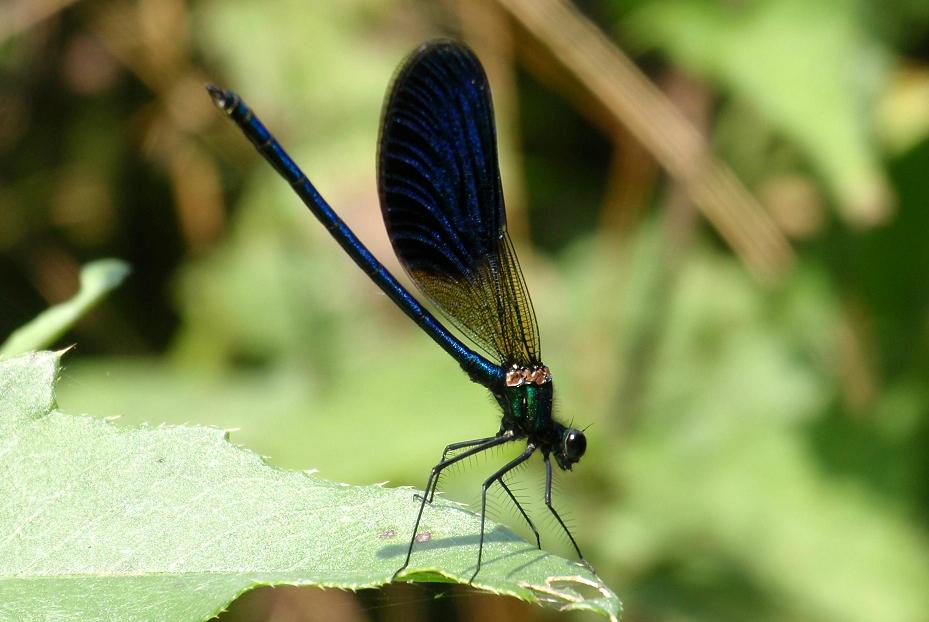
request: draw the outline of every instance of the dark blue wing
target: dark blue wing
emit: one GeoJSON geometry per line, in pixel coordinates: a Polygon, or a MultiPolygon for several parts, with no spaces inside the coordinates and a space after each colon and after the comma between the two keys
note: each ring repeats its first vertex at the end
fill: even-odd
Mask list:
{"type": "Polygon", "coordinates": [[[422,45],[402,65],[389,92],[383,115],[379,146],[378,177],[381,206],[389,237],[400,261],[420,290],[475,344],[503,364],[530,365],[540,363],[539,335],[533,311],[515,253],[505,230],[505,213],[497,156],[495,128],[489,86],[483,68],[471,50],[455,41],[436,41],[422,45]]]}

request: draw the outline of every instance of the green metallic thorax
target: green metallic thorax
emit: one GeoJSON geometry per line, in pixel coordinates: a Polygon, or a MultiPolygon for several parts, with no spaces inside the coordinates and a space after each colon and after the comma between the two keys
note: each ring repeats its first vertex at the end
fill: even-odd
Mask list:
{"type": "Polygon", "coordinates": [[[552,428],[553,388],[553,382],[547,382],[540,385],[531,384],[515,387],[506,387],[500,401],[504,411],[503,425],[527,436],[532,439],[537,439],[546,445],[552,428]]]}

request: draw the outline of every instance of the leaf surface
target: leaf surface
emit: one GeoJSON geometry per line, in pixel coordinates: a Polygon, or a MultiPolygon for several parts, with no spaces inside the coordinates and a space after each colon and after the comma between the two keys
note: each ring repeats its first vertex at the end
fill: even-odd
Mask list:
{"type": "MultiPolygon", "coordinates": [[[[214,616],[239,594],[258,585],[289,584],[358,589],[386,584],[401,564],[417,506],[411,489],[391,489],[380,485],[352,486],[325,481],[311,473],[274,469],[255,454],[231,444],[223,430],[193,426],[119,427],[106,420],[58,412],[53,397],[61,353],[33,353],[0,362],[0,509],[0,619],[205,620],[214,616]]],[[[473,586],[567,609],[586,609],[616,618],[619,599],[586,566],[540,551],[499,525],[488,524],[483,567],[473,586]]],[[[439,499],[424,515],[418,546],[404,580],[468,581],[476,560],[479,517],[455,503],[439,499]]]]}

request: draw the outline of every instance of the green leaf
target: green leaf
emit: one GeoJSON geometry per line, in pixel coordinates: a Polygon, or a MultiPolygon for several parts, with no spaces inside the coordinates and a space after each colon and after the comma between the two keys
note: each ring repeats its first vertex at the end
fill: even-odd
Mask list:
{"type": "Polygon", "coordinates": [[[109,292],[120,284],[131,271],[127,263],[114,259],[105,259],[92,262],[83,267],[80,274],[80,290],[73,298],[46,310],[29,323],[13,332],[0,347],[0,359],[49,346],[109,292]]]}
{"type": "MultiPolygon", "coordinates": [[[[645,334],[658,309],[665,315],[645,356],[633,351],[626,365],[644,380],[637,402],[625,395],[627,408],[636,405],[634,424],[625,426],[623,450],[611,452],[596,471],[616,493],[602,493],[600,531],[612,535],[599,553],[638,570],[637,607],[668,619],[711,620],[839,620],[851,622],[920,620],[929,607],[929,546],[922,521],[913,518],[912,507],[881,478],[888,464],[875,457],[885,450],[894,469],[907,458],[907,445],[890,443],[886,437],[911,435],[920,459],[925,452],[917,431],[924,379],[901,386],[900,379],[887,380],[881,401],[858,421],[834,413],[838,393],[832,361],[844,329],[837,286],[810,264],[799,267],[782,289],[766,292],[728,257],[701,247],[687,256],[672,280],[659,270],[647,279],[614,295],[635,317],[622,330],[630,335],[645,334]],[[843,460],[858,460],[875,483],[832,461],[820,446],[819,435],[828,435],[843,460]],[[852,445],[842,434],[860,434],[860,446],[852,445]],[[648,287],[667,287],[659,299],[648,287]],[[633,367],[642,360],[649,370],[633,367]]],[[[631,265],[653,267],[668,238],[655,234],[640,241],[631,265]]],[[[904,473],[922,473],[922,461],[904,473]]],[[[921,481],[916,475],[907,477],[909,486],[921,481]]]]}
{"type": "MultiPolygon", "coordinates": [[[[386,584],[404,559],[408,534],[418,506],[410,489],[389,489],[380,485],[352,486],[325,481],[311,473],[274,469],[253,453],[230,444],[223,430],[189,426],[119,427],[105,420],[57,411],[53,393],[61,353],[33,353],[0,362],[0,566],[0,619],[46,619],[64,612],[69,618],[104,620],[207,620],[242,592],[258,585],[293,584],[355,589],[386,584]]],[[[588,567],[538,550],[501,526],[488,523],[482,570],[474,582],[475,587],[565,609],[590,610],[616,619],[620,601],[588,567]]],[[[429,541],[418,544],[404,580],[468,582],[476,560],[479,518],[458,504],[439,499],[424,515],[420,533],[429,535],[429,541]]],[[[337,439],[350,449],[351,438],[337,439]]]]}
{"type": "Polygon", "coordinates": [[[873,137],[872,119],[861,112],[870,108],[870,98],[882,81],[888,53],[863,25],[864,17],[856,3],[843,0],[810,3],[804,0],[767,0],[745,3],[709,3],[696,0],[649,1],[636,11],[626,24],[629,35],[649,45],[659,46],[680,65],[726,86],[780,129],[805,155],[829,186],[845,217],[856,223],[872,223],[885,217],[891,200],[873,137]]]}

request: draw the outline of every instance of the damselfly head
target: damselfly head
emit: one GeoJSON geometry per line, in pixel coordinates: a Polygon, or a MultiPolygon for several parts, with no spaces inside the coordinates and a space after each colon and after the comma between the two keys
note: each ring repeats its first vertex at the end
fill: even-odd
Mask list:
{"type": "Polygon", "coordinates": [[[583,456],[586,450],[586,438],[584,434],[581,430],[573,428],[564,428],[560,443],[555,453],[555,457],[558,464],[563,470],[571,470],[572,466],[583,456]]]}

